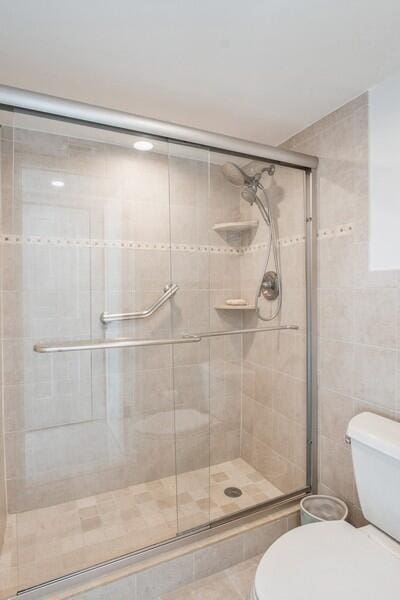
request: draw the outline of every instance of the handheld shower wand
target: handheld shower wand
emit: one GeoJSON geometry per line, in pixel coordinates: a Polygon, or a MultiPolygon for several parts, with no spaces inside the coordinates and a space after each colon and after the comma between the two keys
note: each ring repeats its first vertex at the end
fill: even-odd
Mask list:
{"type": "Polygon", "coordinates": [[[241,193],[241,197],[251,205],[256,204],[259,211],[269,230],[269,239],[266,259],[258,288],[256,293],[255,304],[258,316],[261,320],[268,321],[272,320],[279,314],[282,304],[282,284],[280,258],[277,228],[271,209],[268,196],[264,187],[260,182],[263,173],[266,172],[271,176],[275,173],[275,165],[269,165],[256,172],[252,177],[243,169],[231,162],[227,162],[222,167],[222,171],[226,179],[234,185],[242,188],[241,193]],[[266,299],[271,300],[278,300],[277,305],[271,316],[267,317],[262,316],[259,307],[259,299],[261,295],[266,299]],[[276,271],[269,271],[268,267],[272,251],[276,271]],[[264,194],[265,204],[261,200],[258,195],[259,189],[264,194]]]}

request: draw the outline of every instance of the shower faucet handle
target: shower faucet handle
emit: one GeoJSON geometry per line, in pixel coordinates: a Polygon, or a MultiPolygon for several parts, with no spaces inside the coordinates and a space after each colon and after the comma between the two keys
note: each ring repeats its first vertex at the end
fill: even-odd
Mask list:
{"type": "Polygon", "coordinates": [[[279,295],[279,277],[275,271],[268,271],[264,274],[260,290],[261,293],[265,299],[271,301],[276,299],[279,295]]]}

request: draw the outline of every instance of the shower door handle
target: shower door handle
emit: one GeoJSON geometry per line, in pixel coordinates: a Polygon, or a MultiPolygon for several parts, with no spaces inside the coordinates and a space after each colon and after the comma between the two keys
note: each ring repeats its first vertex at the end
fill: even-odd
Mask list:
{"type": "Polygon", "coordinates": [[[204,339],[224,336],[250,334],[264,332],[295,330],[299,329],[299,325],[281,325],[268,327],[233,330],[209,331],[191,334],[186,334],[176,338],[146,339],[123,338],[94,340],[86,340],[64,341],[48,343],[38,343],[34,345],[33,350],[39,353],[53,353],[58,352],[83,351],[142,347],[179,344],[200,342],[204,339]]]}
{"type": "Polygon", "coordinates": [[[176,338],[149,339],[141,340],[130,338],[119,338],[107,340],[82,340],[66,342],[40,343],[34,345],[33,350],[39,353],[52,353],[78,351],[101,350],[127,348],[139,348],[152,346],[169,345],[189,343],[200,342],[202,338],[196,335],[186,335],[176,338]]]}
{"type": "Polygon", "coordinates": [[[169,299],[175,295],[179,288],[178,284],[172,283],[166,285],[162,294],[159,299],[154,302],[151,306],[144,310],[130,313],[109,313],[105,312],[101,313],[100,318],[101,322],[105,324],[116,321],[133,320],[147,318],[153,314],[169,299]]]}

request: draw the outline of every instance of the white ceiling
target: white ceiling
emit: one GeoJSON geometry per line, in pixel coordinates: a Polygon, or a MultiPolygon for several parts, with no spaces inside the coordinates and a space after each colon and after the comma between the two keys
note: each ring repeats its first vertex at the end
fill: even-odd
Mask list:
{"type": "Polygon", "coordinates": [[[0,83],[79,100],[265,143],[277,144],[361,93],[400,68],[400,0],[40,0],[0,0],[0,83]]]}

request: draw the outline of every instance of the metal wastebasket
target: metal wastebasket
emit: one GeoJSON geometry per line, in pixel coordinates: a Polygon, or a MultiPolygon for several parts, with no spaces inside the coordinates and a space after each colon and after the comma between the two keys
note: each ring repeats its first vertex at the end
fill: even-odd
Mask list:
{"type": "Polygon", "coordinates": [[[300,501],[300,517],[301,525],[312,523],[325,521],[344,520],[348,517],[348,509],[346,504],[340,499],[326,495],[308,495],[300,501]]]}

